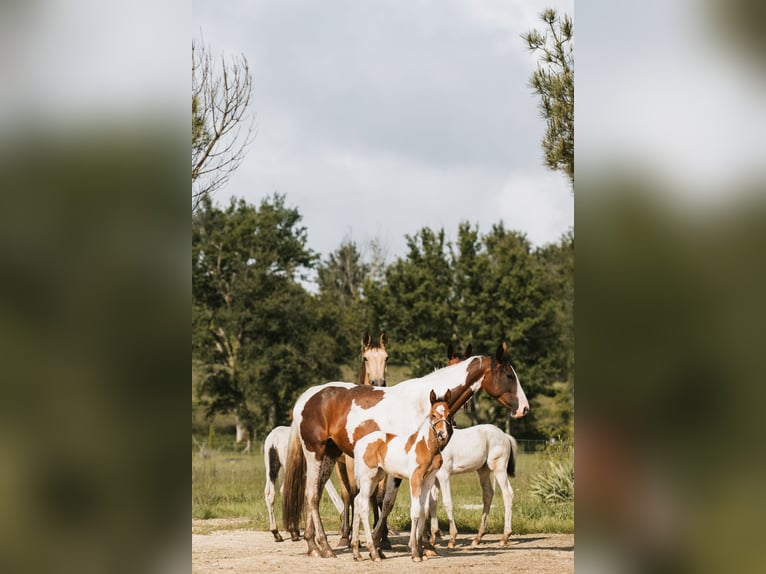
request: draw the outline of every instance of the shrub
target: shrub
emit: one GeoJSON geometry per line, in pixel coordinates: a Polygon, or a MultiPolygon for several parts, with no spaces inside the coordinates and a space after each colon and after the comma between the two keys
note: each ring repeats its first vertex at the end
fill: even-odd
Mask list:
{"type": "Polygon", "coordinates": [[[541,500],[548,503],[553,503],[566,502],[574,499],[574,466],[572,460],[552,461],[548,462],[547,467],[533,477],[531,484],[531,492],[541,500]]]}

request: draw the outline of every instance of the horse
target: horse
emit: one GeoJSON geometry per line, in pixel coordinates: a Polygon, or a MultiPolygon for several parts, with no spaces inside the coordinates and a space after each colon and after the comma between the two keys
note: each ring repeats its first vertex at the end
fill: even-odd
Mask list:
{"type": "MultiPolygon", "coordinates": [[[[386,372],[388,355],[386,348],[388,341],[387,333],[383,331],[378,342],[373,341],[367,332],[363,333],[361,355],[361,364],[357,384],[367,386],[386,387],[386,372]]],[[[344,455],[338,459],[336,468],[341,487],[344,508],[341,518],[340,536],[338,547],[346,547],[350,546],[351,515],[353,507],[353,500],[358,489],[354,477],[354,458],[344,455]]],[[[379,517],[379,507],[382,502],[385,486],[384,479],[374,493],[376,501],[373,507],[374,519],[377,524],[379,517]]],[[[380,545],[390,548],[387,528],[380,545]]]]}
{"type": "MultiPolygon", "coordinates": [[[[302,511],[307,510],[305,538],[310,556],[334,557],[335,553],[329,546],[318,508],[319,496],[337,460],[342,454],[353,456],[354,444],[371,432],[380,431],[395,434],[404,434],[417,427],[431,409],[428,390],[433,390],[441,397],[450,389],[449,416],[453,415],[476,392],[483,389],[509,411],[512,418],[521,418],[529,412],[529,404],[517,375],[506,355],[508,345],[501,343],[493,356],[473,356],[462,362],[435,371],[423,377],[402,382],[392,388],[364,386],[341,382],[331,382],[309,388],[300,395],[293,408],[284,486],[283,515],[286,531],[297,530],[302,511]]],[[[374,540],[380,540],[383,521],[393,507],[398,486],[395,480],[388,480],[381,518],[375,527],[374,540]]]]}
{"type": "MultiPolygon", "coordinates": [[[[264,491],[269,517],[269,528],[273,535],[276,542],[282,542],[283,538],[279,532],[274,511],[275,487],[280,469],[285,465],[290,426],[277,426],[267,435],[263,445],[266,474],[266,483],[264,491]]],[[[327,492],[339,513],[344,511],[343,503],[332,482],[328,481],[326,485],[327,492]]],[[[293,529],[290,533],[293,541],[299,540],[299,532],[293,529]]]]}
{"type": "Polygon", "coordinates": [[[503,534],[500,541],[500,546],[505,546],[511,533],[512,505],[514,494],[508,477],[515,477],[517,446],[514,438],[491,424],[483,424],[463,429],[454,429],[450,443],[442,451],[443,463],[436,474],[437,485],[432,488],[429,507],[431,522],[431,534],[430,543],[434,545],[438,531],[437,506],[438,489],[442,491],[442,500],[449,519],[450,539],[447,546],[454,549],[457,531],[454,519],[450,485],[450,475],[474,471],[478,472],[482,489],[483,509],[482,518],[477,535],[471,542],[472,547],[478,545],[485,532],[494,491],[492,479],[493,475],[502,492],[505,511],[503,534]]]}
{"type": "MultiPolygon", "coordinates": [[[[352,544],[354,561],[362,560],[359,551],[359,523],[363,518],[366,538],[366,545],[374,562],[383,558],[374,544],[369,521],[369,501],[373,487],[387,472],[389,476],[409,479],[411,499],[411,520],[410,546],[413,561],[420,562],[424,558],[423,537],[426,510],[430,492],[435,480],[435,473],[442,464],[441,452],[448,443],[452,434],[452,423],[448,420],[451,391],[447,390],[444,398],[438,398],[432,389],[429,396],[431,407],[427,416],[414,433],[397,435],[378,431],[371,432],[356,442],[354,447],[355,475],[360,490],[355,499],[354,523],[352,544]]],[[[426,557],[437,554],[431,545],[425,552],[426,557]]]]}

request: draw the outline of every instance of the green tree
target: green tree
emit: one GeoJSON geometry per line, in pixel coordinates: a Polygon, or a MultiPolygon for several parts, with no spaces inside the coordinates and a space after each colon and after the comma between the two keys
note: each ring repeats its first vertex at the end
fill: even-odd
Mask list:
{"type": "MultiPolygon", "coordinates": [[[[325,314],[333,317],[339,326],[336,336],[341,347],[349,349],[356,348],[363,332],[369,330],[367,309],[362,303],[363,286],[370,276],[371,266],[362,260],[362,256],[356,244],[350,240],[344,240],[338,249],[327,257],[317,268],[317,282],[319,289],[318,299],[325,314]]],[[[351,357],[350,353],[345,362],[351,357]]]]}
{"type": "Polygon", "coordinates": [[[202,198],[200,208],[193,216],[192,235],[192,287],[193,357],[202,368],[198,393],[209,417],[219,413],[232,412],[249,427],[262,431],[288,421],[287,412],[300,390],[311,384],[338,377],[338,349],[319,306],[298,281],[315,263],[316,257],[306,245],[306,229],[299,226],[301,217],[297,210],[285,206],[283,195],[275,195],[262,201],[257,209],[241,200],[232,200],[226,210],[213,206],[209,197],[202,198]]]}
{"type": "Polygon", "coordinates": [[[545,26],[543,31],[533,30],[522,36],[530,51],[539,55],[538,68],[531,76],[530,85],[540,97],[539,107],[542,117],[547,121],[547,129],[541,143],[544,151],[546,166],[553,170],[560,170],[568,176],[572,185],[574,181],[574,77],[573,26],[572,19],[567,15],[560,17],[554,9],[547,9],[539,15],[545,26]]]}
{"type": "Polygon", "coordinates": [[[535,414],[536,426],[547,436],[564,438],[573,436],[574,427],[574,236],[571,230],[562,236],[559,242],[549,244],[537,250],[536,256],[544,271],[544,289],[549,299],[554,302],[556,321],[558,329],[558,344],[550,351],[551,357],[550,375],[557,380],[547,387],[533,400],[533,410],[535,414]]]}
{"type": "Polygon", "coordinates": [[[435,232],[429,228],[424,228],[412,236],[406,236],[408,251],[406,258],[400,258],[386,268],[383,281],[368,285],[366,303],[369,307],[371,320],[398,342],[392,355],[392,362],[402,362],[410,367],[414,376],[419,376],[431,371],[434,367],[443,366],[447,343],[452,337],[451,305],[453,294],[452,273],[444,230],[435,232]]]}

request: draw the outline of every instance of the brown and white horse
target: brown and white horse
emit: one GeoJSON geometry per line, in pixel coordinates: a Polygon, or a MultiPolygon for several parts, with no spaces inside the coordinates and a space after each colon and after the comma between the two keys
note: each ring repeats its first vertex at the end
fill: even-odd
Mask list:
{"type": "MultiPolygon", "coordinates": [[[[358,381],[359,385],[379,387],[386,387],[386,372],[388,356],[386,349],[388,341],[387,333],[383,331],[378,342],[373,341],[366,331],[362,338],[361,363],[358,381]]],[[[351,456],[343,455],[337,460],[337,473],[340,483],[344,509],[341,515],[341,521],[339,547],[346,547],[350,545],[351,518],[353,507],[353,501],[358,489],[354,476],[354,460],[351,456]]],[[[385,480],[373,491],[377,501],[373,504],[375,522],[377,523],[379,516],[379,506],[378,499],[382,503],[385,486],[385,480]]],[[[382,543],[382,547],[391,547],[385,530],[382,543]]]]}
{"type": "MultiPolygon", "coordinates": [[[[420,562],[423,558],[423,534],[430,491],[434,483],[437,471],[442,465],[441,453],[452,436],[452,425],[449,419],[449,406],[451,391],[447,391],[445,397],[439,399],[432,389],[430,394],[431,410],[414,433],[398,435],[377,431],[371,432],[357,442],[354,449],[355,457],[355,477],[360,490],[355,500],[353,539],[352,543],[354,560],[362,560],[359,551],[359,521],[364,520],[367,547],[373,560],[378,562],[382,557],[373,541],[369,520],[369,502],[373,487],[386,475],[409,479],[411,499],[411,524],[410,543],[413,561],[420,562]]],[[[437,554],[430,544],[426,550],[426,556],[437,554]]]]}
{"type": "MultiPolygon", "coordinates": [[[[305,536],[309,555],[330,557],[335,555],[328,543],[319,512],[318,503],[324,486],[338,458],[343,454],[353,456],[355,443],[371,432],[378,431],[394,434],[409,433],[421,423],[432,407],[429,398],[431,389],[439,396],[451,395],[449,406],[451,416],[476,392],[482,389],[510,411],[512,418],[521,418],[529,411],[529,404],[516,374],[506,355],[507,346],[504,342],[492,356],[476,356],[417,379],[410,379],[390,388],[361,386],[350,383],[334,382],[309,388],[298,399],[293,409],[293,421],[289,440],[283,500],[283,516],[286,531],[296,530],[303,510],[307,511],[305,536]]],[[[394,489],[392,498],[387,491],[383,512],[390,511],[396,494],[394,489]]],[[[380,539],[381,519],[372,535],[376,540],[380,539]]]]}

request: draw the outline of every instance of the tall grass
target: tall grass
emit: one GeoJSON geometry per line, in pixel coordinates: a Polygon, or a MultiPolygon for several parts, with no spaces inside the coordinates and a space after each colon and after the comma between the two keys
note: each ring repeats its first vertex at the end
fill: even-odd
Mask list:
{"type": "MultiPolygon", "coordinates": [[[[252,454],[221,451],[212,452],[203,457],[195,447],[192,451],[192,516],[199,519],[214,518],[246,518],[250,520],[237,526],[263,530],[268,530],[268,516],[263,491],[265,483],[265,468],[260,444],[254,442],[252,454]]],[[[513,533],[520,534],[535,532],[557,532],[570,533],[574,531],[574,503],[572,499],[559,502],[549,502],[534,494],[534,484],[538,477],[545,474],[550,463],[563,463],[574,458],[570,449],[556,452],[518,453],[516,476],[510,480],[515,494],[513,506],[513,533]]],[[[477,474],[473,472],[452,477],[451,482],[455,521],[460,533],[476,533],[481,515],[481,490],[477,474]]],[[[410,526],[409,508],[410,502],[408,483],[403,481],[394,509],[389,519],[390,526],[399,530],[408,530],[410,526]]],[[[501,493],[496,492],[489,517],[488,532],[497,533],[502,532],[504,515],[501,493]]],[[[327,532],[335,532],[340,526],[339,516],[326,494],[322,500],[320,509],[327,532]]],[[[438,513],[441,531],[447,531],[448,525],[446,514],[440,503],[438,513]]],[[[278,493],[275,508],[281,530],[281,499],[278,493]]],[[[332,480],[338,486],[337,478],[333,475],[332,480]]]]}

